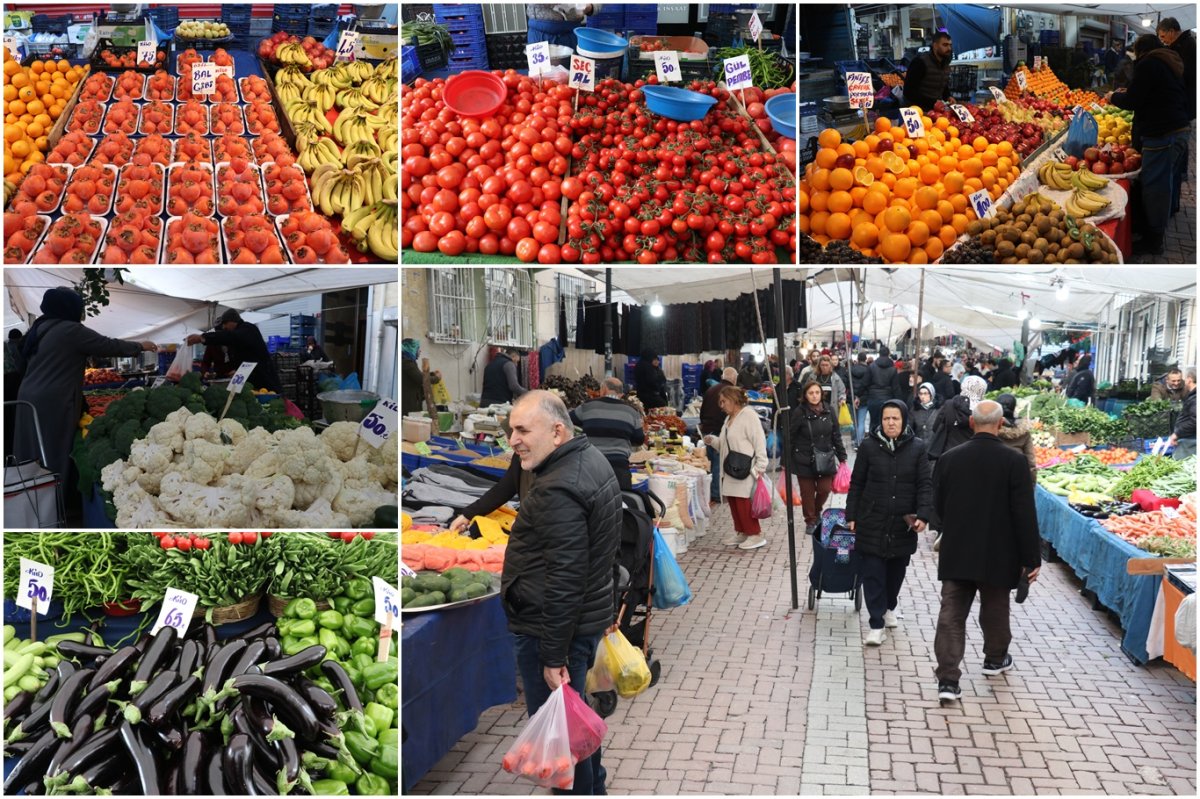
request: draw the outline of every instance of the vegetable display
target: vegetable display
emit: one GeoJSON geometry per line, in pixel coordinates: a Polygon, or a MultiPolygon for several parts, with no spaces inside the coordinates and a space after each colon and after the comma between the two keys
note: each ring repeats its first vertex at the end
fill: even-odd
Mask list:
{"type": "Polygon", "coordinates": [[[714,80],[723,79],[723,60],[744,55],[748,57],[754,86],[763,89],[781,88],[790,84],[794,74],[791,66],[778,57],[777,53],[771,50],[761,49],[755,45],[747,45],[740,47],[726,47],[717,51],[714,58],[719,66],[714,74],[714,80]]]}
{"type": "Polygon", "coordinates": [[[105,604],[130,598],[127,580],[132,566],[119,556],[123,551],[122,540],[126,534],[104,531],[82,536],[76,533],[52,532],[19,533],[11,532],[4,533],[4,594],[12,598],[17,595],[21,557],[56,567],[56,584],[54,600],[62,603],[64,617],[68,622],[74,614],[97,608],[105,604]]]}
{"type": "Polygon", "coordinates": [[[1183,462],[1174,460],[1165,456],[1148,456],[1139,461],[1136,465],[1122,476],[1111,488],[1111,495],[1121,499],[1128,499],[1133,491],[1143,488],[1150,488],[1155,481],[1174,474],[1182,468],[1183,462]]]}
{"type": "Polygon", "coordinates": [[[1126,407],[1122,415],[1131,436],[1146,438],[1153,438],[1169,436],[1171,432],[1171,415],[1173,407],[1172,403],[1166,400],[1147,400],[1126,407]]]}
{"type": "Polygon", "coordinates": [[[1180,468],[1173,472],[1154,479],[1147,487],[1160,497],[1176,498],[1189,493],[1194,493],[1197,487],[1196,478],[1196,457],[1194,455],[1180,462],[1180,468]]]}
{"type": "Polygon", "coordinates": [[[1062,407],[1043,413],[1041,417],[1045,423],[1065,434],[1082,433],[1090,434],[1092,444],[1110,443],[1126,437],[1128,428],[1122,419],[1114,419],[1104,412],[1090,406],[1081,408],[1062,407]]]}
{"type": "Polygon", "coordinates": [[[1112,517],[1102,522],[1106,529],[1147,552],[1168,557],[1196,558],[1196,494],[1184,495],[1178,509],[1168,508],[1122,517],[1112,517]]]}

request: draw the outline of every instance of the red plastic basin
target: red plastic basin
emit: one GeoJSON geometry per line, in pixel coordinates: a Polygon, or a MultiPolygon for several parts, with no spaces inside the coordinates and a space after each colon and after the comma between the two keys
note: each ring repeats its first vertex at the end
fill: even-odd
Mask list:
{"type": "Polygon", "coordinates": [[[507,87],[501,78],[490,72],[478,70],[469,70],[453,77],[448,80],[443,91],[443,100],[450,109],[461,116],[470,117],[484,117],[492,115],[501,107],[506,96],[507,87]]]}

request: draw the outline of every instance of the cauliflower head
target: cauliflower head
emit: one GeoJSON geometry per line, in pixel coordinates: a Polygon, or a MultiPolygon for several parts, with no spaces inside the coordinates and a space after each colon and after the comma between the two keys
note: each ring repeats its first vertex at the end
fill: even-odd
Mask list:
{"type": "Polygon", "coordinates": [[[320,444],[311,428],[303,427],[286,431],[286,435],[280,437],[276,453],[278,457],[280,473],[290,477],[295,485],[296,494],[295,507],[307,507],[322,498],[331,502],[342,488],[342,474],[338,464],[329,454],[327,449],[320,444]]]}
{"type": "Polygon", "coordinates": [[[238,420],[227,418],[218,422],[219,433],[223,433],[226,437],[223,441],[221,438],[222,444],[226,440],[233,445],[236,446],[247,437],[248,433],[245,427],[238,420]]]}
{"type": "Polygon", "coordinates": [[[295,497],[295,488],[290,478],[282,475],[276,475],[272,477],[259,479],[247,478],[242,482],[242,502],[251,509],[251,525],[269,525],[274,523],[275,516],[279,511],[291,511],[295,497]]]}
{"type": "Polygon", "coordinates": [[[182,427],[171,421],[164,421],[151,426],[144,441],[157,445],[169,448],[173,454],[182,452],[185,439],[182,427]]]}
{"type": "Polygon", "coordinates": [[[276,441],[272,434],[263,428],[254,428],[245,435],[240,441],[236,441],[235,446],[227,463],[225,471],[230,474],[245,473],[251,463],[270,450],[274,448],[276,441]]]}
{"type": "Polygon", "coordinates": [[[205,439],[199,438],[185,442],[181,465],[181,471],[188,480],[203,485],[210,485],[222,476],[231,451],[227,446],[211,443],[205,439]]]}
{"type": "Polygon", "coordinates": [[[205,527],[240,527],[250,524],[250,510],[242,500],[242,486],[206,486],[190,482],[182,473],[174,472],[165,476],[161,483],[161,491],[158,500],[163,511],[174,521],[188,526],[205,527]]]}
{"type": "Polygon", "coordinates": [[[315,529],[323,529],[344,528],[350,526],[350,520],[348,516],[334,511],[328,499],[320,498],[305,510],[281,510],[275,514],[275,522],[280,528],[315,529]]]}
{"type": "Polygon", "coordinates": [[[379,506],[394,504],[396,499],[395,494],[381,488],[343,488],[337,495],[331,507],[334,511],[348,516],[351,523],[356,527],[368,526],[373,522],[376,510],[379,506]]]}
{"type": "Polygon", "coordinates": [[[196,414],[187,420],[184,426],[184,433],[186,441],[199,440],[204,440],[214,444],[221,444],[220,429],[215,419],[207,414],[196,414]]]}
{"type": "Polygon", "coordinates": [[[138,478],[139,485],[150,494],[158,494],[161,478],[172,468],[175,453],[168,445],[158,444],[146,439],[133,443],[129,463],[142,471],[138,478]]]}
{"type": "Polygon", "coordinates": [[[359,439],[358,432],[359,424],[346,421],[340,421],[332,424],[321,433],[320,440],[332,456],[343,462],[347,462],[354,458],[359,439]]]}

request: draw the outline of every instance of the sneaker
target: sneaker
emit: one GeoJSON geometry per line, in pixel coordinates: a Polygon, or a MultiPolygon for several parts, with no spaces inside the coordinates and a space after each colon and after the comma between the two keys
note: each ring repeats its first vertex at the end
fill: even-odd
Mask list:
{"type": "Polygon", "coordinates": [[[984,675],[992,676],[1000,674],[1013,668],[1014,664],[1011,655],[1006,654],[1000,662],[994,662],[985,659],[982,669],[984,675]]]}
{"type": "Polygon", "coordinates": [[[899,626],[899,622],[893,611],[889,610],[885,612],[883,617],[885,628],[896,628],[899,626]]]}
{"type": "Polygon", "coordinates": [[[744,542],[748,537],[744,534],[739,533],[721,542],[723,546],[737,546],[744,542]]]}
{"type": "Polygon", "coordinates": [[[759,535],[745,536],[745,540],[738,544],[738,548],[742,550],[753,550],[765,546],[766,542],[764,536],[760,534],[759,535]]]}
{"type": "Polygon", "coordinates": [[[939,701],[944,702],[957,701],[961,699],[961,691],[957,682],[941,681],[938,685],[938,697],[939,701]]]}
{"type": "Polygon", "coordinates": [[[863,640],[864,645],[869,646],[880,646],[886,639],[886,634],[883,628],[871,629],[863,640]]]}

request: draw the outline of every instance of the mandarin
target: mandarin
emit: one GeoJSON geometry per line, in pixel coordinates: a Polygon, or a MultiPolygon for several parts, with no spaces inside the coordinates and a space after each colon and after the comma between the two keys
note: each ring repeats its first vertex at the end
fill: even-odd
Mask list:
{"type": "Polygon", "coordinates": [[[905,231],[911,223],[911,215],[908,209],[900,206],[892,206],[887,209],[883,215],[885,227],[890,231],[894,233],[899,233],[905,231]]]}
{"type": "Polygon", "coordinates": [[[880,231],[873,223],[869,222],[855,224],[851,240],[852,243],[861,249],[872,248],[876,246],[879,240],[880,231]]]}
{"type": "Polygon", "coordinates": [[[826,233],[832,240],[846,240],[850,238],[852,227],[851,219],[846,213],[838,212],[830,215],[826,223],[826,233]]]}

